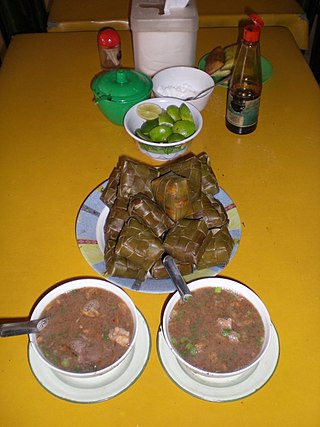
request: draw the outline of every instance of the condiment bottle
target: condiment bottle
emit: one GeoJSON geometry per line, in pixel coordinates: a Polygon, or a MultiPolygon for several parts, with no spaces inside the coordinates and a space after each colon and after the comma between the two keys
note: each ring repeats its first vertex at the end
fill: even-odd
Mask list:
{"type": "Polygon", "coordinates": [[[98,33],[97,41],[101,68],[106,71],[117,69],[121,67],[121,42],[120,37],[117,31],[109,27],[101,29],[98,33]]]}
{"type": "Polygon", "coordinates": [[[262,88],[261,58],[260,55],[260,32],[265,22],[257,15],[253,14],[249,16],[253,23],[245,26],[240,48],[229,85],[227,100],[226,125],[229,130],[237,134],[248,134],[254,131],[257,126],[262,88]]]}

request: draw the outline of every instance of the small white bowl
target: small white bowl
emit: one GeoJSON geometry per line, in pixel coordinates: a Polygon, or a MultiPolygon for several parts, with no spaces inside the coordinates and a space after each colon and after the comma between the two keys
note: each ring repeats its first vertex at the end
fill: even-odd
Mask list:
{"type": "Polygon", "coordinates": [[[45,295],[37,304],[32,313],[30,320],[39,319],[44,309],[56,298],[60,295],[76,289],[92,287],[95,288],[100,288],[113,293],[121,299],[129,308],[133,318],[134,326],[132,341],[124,354],[116,361],[111,365],[99,370],[90,372],[79,373],[67,371],[59,368],[50,362],[42,353],[37,343],[36,334],[29,334],[30,343],[44,365],[52,369],[57,376],[63,381],[69,384],[84,387],[89,387],[97,384],[104,374],[108,373],[108,380],[112,380],[112,373],[118,376],[126,369],[131,360],[133,353],[138,330],[138,320],[136,307],[130,297],[120,288],[104,280],[96,279],[77,279],[58,286],[45,295]]]}
{"type": "Polygon", "coordinates": [[[161,161],[165,161],[174,159],[184,154],[189,147],[192,141],[201,131],[203,124],[203,120],[201,114],[198,109],[191,104],[175,98],[152,98],[140,102],[132,107],[125,116],[124,121],[124,126],[127,132],[135,141],[141,152],[151,158],[161,161]],[[191,112],[197,130],[189,137],[181,141],[169,143],[152,142],[139,138],[135,133],[136,130],[140,128],[142,124],[145,120],[138,116],[136,111],[138,106],[142,104],[151,104],[149,103],[157,104],[164,110],[171,105],[175,105],[179,107],[183,103],[187,105],[191,112]]]}
{"type": "MultiPolygon", "coordinates": [[[[160,71],[154,75],[152,79],[153,85],[153,92],[156,98],[171,97],[175,97],[184,100],[186,97],[193,96],[201,91],[214,85],[214,82],[211,76],[207,73],[197,68],[180,66],[182,67],[171,67],[160,71]]],[[[214,89],[214,87],[198,99],[187,101],[196,107],[201,112],[207,105],[214,89]]]]}
{"type": "Polygon", "coordinates": [[[188,363],[176,350],[171,342],[168,328],[169,324],[170,315],[175,305],[181,298],[179,293],[175,292],[168,302],[163,313],[162,324],[162,329],[165,340],[169,348],[176,358],[183,370],[191,377],[201,383],[219,385],[224,386],[238,383],[248,377],[256,368],[263,357],[270,343],[271,335],[271,320],[268,312],[265,306],[259,297],[251,290],[247,287],[237,282],[230,279],[209,277],[192,281],[187,284],[191,292],[201,288],[213,287],[219,287],[236,293],[242,296],[252,303],[259,313],[263,322],[264,328],[264,342],[258,357],[252,363],[241,369],[235,371],[223,373],[217,372],[210,372],[202,370],[188,363]]]}

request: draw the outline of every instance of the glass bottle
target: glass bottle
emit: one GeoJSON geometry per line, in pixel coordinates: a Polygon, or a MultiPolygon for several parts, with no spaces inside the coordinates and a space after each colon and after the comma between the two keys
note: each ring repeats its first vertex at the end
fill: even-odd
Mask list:
{"type": "Polygon", "coordinates": [[[107,71],[118,69],[121,67],[121,42],[120,37],[117,31],[109,27],[99,30],[97,39],[100,62],[102,70],[107,71]]]}
{"type": "Polygon", "coordinates": [[[257,127],[262,87],[261,58],[260,51],[260,32],[265,22],[258,16],[253,13],[250,17],[254,24],[245,26],[240,48],[229,85],[227,100],[226,125],[231,132],[238,134],[248,134],[254,131],[257,127]]]}

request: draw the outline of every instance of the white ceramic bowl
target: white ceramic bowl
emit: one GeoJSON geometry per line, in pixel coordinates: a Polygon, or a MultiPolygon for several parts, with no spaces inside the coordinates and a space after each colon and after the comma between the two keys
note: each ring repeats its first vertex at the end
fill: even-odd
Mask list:
{"type": "MultiPolygon", "coordinates": [[[[152,77],[154,95],[158,98],[167,97],[176,97],[182,100],[189,96],[192,96],[201,91],[214,85],[214,82],[211,76],[207,73],[197,68],[189,67],[185,67],[171,67],[160,71],[152,77]]],[[[187,101],[196,107],[199,111],[203,110],[207,105],[214,89],[214,87],[198,99],[187,101]]]]}
{"type": "Polygon", "coordinates": [[[270,343],[271,333],[271,320],[268,312],[265,306],[259,297],[251,290],[247,287],[237,282],[230,279],[220,278],[202,278],[188,283],[189,290],[193,291],[197,289],[208,287],[220,287],[223,289],[229,290],[241,295],[251,302],[258,311],[262,319],[264,327],[264,342],[259,355],[252,363],[241,369],[236,371],[224,373],[212,372],[205,371],[195,367],[182,358],[171,343],[170,336],[168,329],[170,315],[173,308],[180,298],[179,292],[174,293],[168,302],[163,313],[162,324],[162,329],[165,340],[168,346],[176,358],[183,370],[190,376],[200,382],[205,383],[212,383],[216,385],[229,385],[237,383],[249,376],[255,369],[264,355],[270,343]]]}
{"type": "Polygon", "coordinates": [[[129,308],[133,318],[134,328],[132,341],[127,350],[118,360],[111,365],[97,371],[81,373],[70,372],[59,368],[46,359],[42,353],[37,343],[36,334],[30,334],[29,339],[32,346],[38,356],[40,361],[48,367],[52,369],[57,376],[65,382],[82,387],[90,386],[90,381],[104,376],[102,375],[108,373],[108,381],[112,376],[113,370],[118,377],[126,368],[132,357],[138,330],[138,320],[136,307],[131,299],[123,290],[112,284],[104,280],[96,279],[78,279],[59,285],[48,293],[38,302],[31,315],[31,320],[40,318],[41,314],[47,305],[61,294],[77,289],[88,287],[100,288],[113,293],[123,300],[129,308]],[[81,381],[87,381],[84,385],[81,381]]]}
{"type": "Polygon", "coordinates": [[[203,120],[201,114],[198,109],[191,104],[174,98],[153,98],[138,103],[132,107],[127,113],[124,119],[124,126],[127,132],[135,141],[140,151],[149,157],[157,160],[164,161],[171,160],[180,156],[186,152],[190,145],[192,140],[200,133],[203,125],[203,120]],[[135,132],[142,124],[145,120],[139,117],[136,111],[137,107],[142,104],[151,103],[159,105],[164,111],[168,106],[173,105],[180,106],[183,102],[187,105],[191,112],[196,126],[196,131],[189,137],[179,142],[165,143],[152,142],[146,141],[138,137],[135,132]]]}

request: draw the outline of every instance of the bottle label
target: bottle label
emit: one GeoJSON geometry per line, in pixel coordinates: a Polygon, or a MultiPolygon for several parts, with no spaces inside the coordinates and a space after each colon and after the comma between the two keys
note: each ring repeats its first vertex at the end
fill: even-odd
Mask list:
{"type": "Polygon", "coordinates": [[[253,125],[257,123],[260,103],[260,97],[253,99],[249,100],[241,99],[234,97],[229,91],[227,106],[227,118],[228,122],[236,126],[241,127],[248,127],[253,125]]]}

